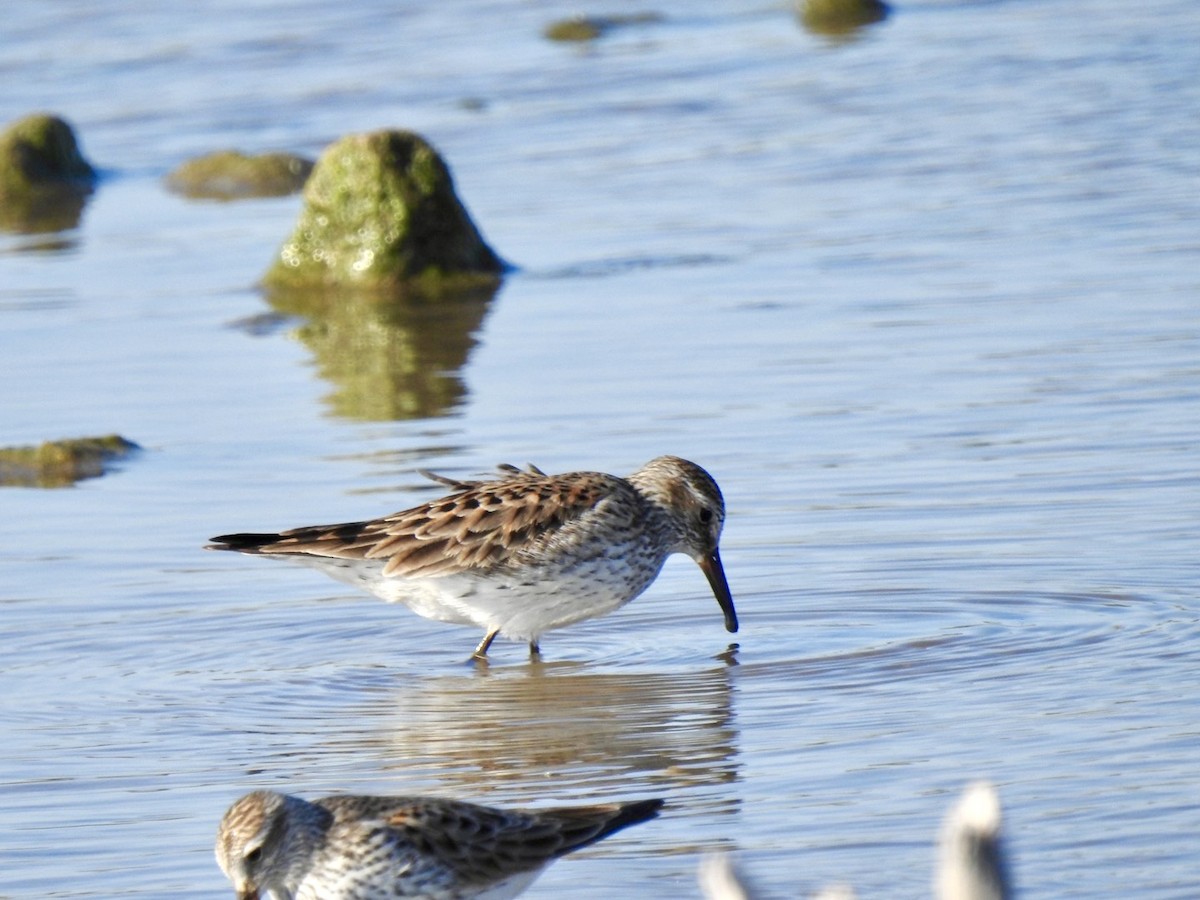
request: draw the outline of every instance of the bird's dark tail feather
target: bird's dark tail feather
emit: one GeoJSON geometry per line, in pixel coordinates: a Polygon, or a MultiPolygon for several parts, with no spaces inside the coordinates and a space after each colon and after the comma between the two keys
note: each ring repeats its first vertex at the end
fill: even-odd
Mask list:
{"type": "Polygon", "coordinates": [[[616,805],[609,814],[597,819],[597,807],[557,810],[563,817],[567,826],[563,830],[564,843],[559,855],[566,854],[590,845],[624,828],[655,818],[666,801],[657,798],[616,805]]]}
{"type": "Polygon", "coordinates": [[[212,543],[206,544],[205,549],[212,550],[228,550],[249,553],[259,552],[263,547],[277,542],[280,538],[280,534],[262,533],[235,533],[211,538],[212,543]]]}

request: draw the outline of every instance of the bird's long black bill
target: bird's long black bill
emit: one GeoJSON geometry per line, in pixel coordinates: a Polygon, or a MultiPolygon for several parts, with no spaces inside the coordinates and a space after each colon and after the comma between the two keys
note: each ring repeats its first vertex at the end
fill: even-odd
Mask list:
{"type": "Polygon", "coordinates": [[[738,632],[738,620],[732,596],[725,575],[718,551],[714,550],[709,556],[701,558],[698,563],[705,575],[724,614],[725,620],[725,626],[728,632],[733,633],[738,632]]]}

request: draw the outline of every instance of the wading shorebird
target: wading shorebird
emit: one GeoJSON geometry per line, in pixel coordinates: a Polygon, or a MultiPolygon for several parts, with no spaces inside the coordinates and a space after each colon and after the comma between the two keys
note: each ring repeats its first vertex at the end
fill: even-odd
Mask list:
{"type": "Polygon", "coordinates": [[[539,654],[539,640],[545,632],[611,613],[641,594],[656,578],[669,554],[683,553],[695,560],[706,576],[724,616],[727,632],[738,631],[737,615],[717,548],[726,514],[722,495],[714,479],[700,466],[675,456],[660,456],[625,478],[591,471],[549,475],[532,466],[526,471],[503,465],[495,480],[465,481],[424,473],[452,490],[447,496],[379,519],[334,525],[301,527],[277,533],[240,533],[217,536],[207,548],[282,557],[305,563],[389,601],[401,603],[425,618],[479,627],[486,631],[473,656],[483,659],[496,635],[529,642],[531,656],[539,654]]]}

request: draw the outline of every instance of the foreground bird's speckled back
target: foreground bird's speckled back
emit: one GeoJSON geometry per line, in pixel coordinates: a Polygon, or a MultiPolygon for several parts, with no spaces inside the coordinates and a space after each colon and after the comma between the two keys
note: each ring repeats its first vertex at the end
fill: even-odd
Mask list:
{"type": "Polygon", "coordinates": [[[222,819],[216,842],[217,863],[232,882],[239,900],[255,900],[266,890],[277,900],[375,900],[382,898],[425,898],[429,900],[504,900],[519,895],[554,859],[600,840],[622,828],[654,818],[664,802],[655,799],[626,803],[539,810],[504,810],[441,798],[413,797],[337,796],[310,801],[270,791],[255,791],[237,800],[222,819]]]}
{"type": "Polygon", "coordinates": [[[669,554],[683,553],[694,559],[704,572],[724,614],[727,631],[737,631],[737,616],[717,549],[725,517],[724,501],[716,482],[702,467],[674,456],[657,457],[626,478],[595,472],[548,475],[533,467],[526,471],[501,466],[501,477],[487,481],[466,481],[430,476],[453,489],[447,496],[379,519],[334,525],[303,527],[277,533],[239,533],[215,537],[209,548],[288,557],[308,564],[431,619],[481,627],[486,633],[475,654],[483,657],[496,635],[527,641],[535,654],[542,633],[612,612],[642,593],[655,579],[669,554]]]}

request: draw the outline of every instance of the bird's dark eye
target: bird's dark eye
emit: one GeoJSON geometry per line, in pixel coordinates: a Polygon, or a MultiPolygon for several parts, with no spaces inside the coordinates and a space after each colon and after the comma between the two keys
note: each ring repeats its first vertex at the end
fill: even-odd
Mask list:
{"type": "Polygon", "coordinates": [[[700,522],[703,524],[707,524],[711,522],[713,518],[713,513],[711,509],[705,507],[700,509],[699,516],[700,522]]]}
{"type": "Polygon", "coordinates": [[[253,864],[258,862],[262,856],[262,848],[261,846],[253,848],[246,853],[244,857],[245,861],[253,864]]]}

